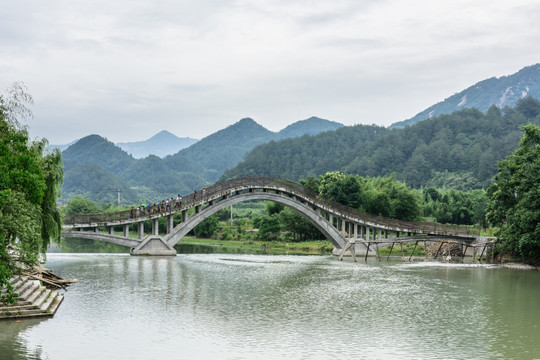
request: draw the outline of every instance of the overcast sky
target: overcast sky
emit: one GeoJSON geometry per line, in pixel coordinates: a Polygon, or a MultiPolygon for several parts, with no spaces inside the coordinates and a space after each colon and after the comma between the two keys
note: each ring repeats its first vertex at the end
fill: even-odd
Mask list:
{"type": "Polygon", "coordinates": [[[524,67],[540,62],[540,1],[518,0],[387,1],[383,0],[274,0],[248,1],[202,0],[190,1],[58,0],[5,1],[0,9],[0,85],[4,90],[15,81],[23,81],[36,102],[31,107],[35,117],[27,121],[33,137],[47,137],[52,144],[62,144],[95,132],[115,142],[143,140],[164,129],[182,137],[201,138],[249,116],[270,130],[277,131],[296,121],[316,116],[347,124],[377,124],[386,126],[411,117],[433,104],[481,80],[512,74],[524,67]]]}

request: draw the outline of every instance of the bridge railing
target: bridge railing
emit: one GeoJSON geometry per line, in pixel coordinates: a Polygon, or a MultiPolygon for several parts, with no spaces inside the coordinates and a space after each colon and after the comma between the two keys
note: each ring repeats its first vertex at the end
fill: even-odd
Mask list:
{"type": "MultiPolygon", "coordinates": [[[[345,216],[362,219],[363,221],[386,227],[390,229],[402,229],[410,232],[446,235],[480,235],[480,229],[472,226],[449,225],[430,222],[406,221],[369,214],[320,196],[315,192],[299,184],[289,180],[269,177],[244,177],[217,183],[205,189],[204,199],[201,191],[197,193],[197,200],[194,193],[182,196],[182,208],[198,202],[203,202],[209,199],[213,199],[231,192],[248,188],[282,188],[289,192],[307,199],[316,205],[335,210],[345,216]]],[[[64,224],[76,224],[101,223],[127,221],[131,218],[131,210],[117,212],[82,215],[71,215],[64,217],[64,224]]]]}

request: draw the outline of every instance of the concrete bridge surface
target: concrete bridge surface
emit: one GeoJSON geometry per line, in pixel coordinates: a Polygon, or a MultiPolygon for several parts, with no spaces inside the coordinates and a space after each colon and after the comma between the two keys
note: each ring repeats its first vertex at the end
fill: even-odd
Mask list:
{"type": "Polygon", "coordinates": [[[282,204],[295,210],[311,222],[335,246],[334,254],[343,256],[345,250],[350,251],[352,255],[363,252],[367,255],[370,251],[369,246],[419,241],[437,241],[444,240],[470,246],[491,240],[480,237],[480,229],[475,227],[447,225],[427,222],[405,221],[371,215],[326,199],[299,184],[283,179],[260,177],[246,177],[215,184],[205,189],[204,197],[201,192],[196,199],[193,193],[183,197],[181,206],[161,213],[147,213],[126,211],[111,213],[65,216],[62,235],[68,237],[94,239],[130,247],[132,255],[177,255],[174,247],[185,235],[202,221],[218,211],[240,202],[252,200],[267,200],[282,204]],[[167,229],[165,234],[159,234],[158,221],[160,217],[166,217],[167,229]],[[130,237],[129,224],[137,223],[137,238],[130,237]],[[145,236],[144,222],[151,219],[152,229],[151,234],[145,236]],[[175,225],[173,218],[174,213],[181,213],[181,222],[175,225]],[[113,233],[114,227],[122,227],[124,233],[120,236],[113,233]]]}

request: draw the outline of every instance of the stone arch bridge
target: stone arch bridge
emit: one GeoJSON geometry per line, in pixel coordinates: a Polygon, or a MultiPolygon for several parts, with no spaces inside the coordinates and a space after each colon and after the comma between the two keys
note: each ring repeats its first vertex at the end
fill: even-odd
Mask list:
{"type": "Polygon", "coordinates": [[[333,254],[343,256],[347,249],[354,258],[355,251],[364,250],[367,257],[371,245],[391,244],[407,242],[434,241],[457,242],[465,246],[473,246],[485,243],[486,239],[480,238],[480,229],[471,227],[447,225],[425,222],[404,221],[371,215],[326,199],[297,183],[283,179],[263,177],[246,177],[218,183],[205,189],[205,194],[199,193],[198,199],[192,194],[183,197],[181,206],[165,212],[148,214],[139,212],[132,214],[130,210],[112,213],[67,216],[64,218],[62,236],[93,239],[130,247],[132,255],[176,255],[175,245],[191,230],[202,221],[218,211],[237,203],[250,200],[268,200],[290,207],[308,219],[335,247],[333,254]],[[166,234],[159,234],[158,219],[165,216],[167,225],[166,234]],[[130,237],[129,224],[137,223],[137,237],[130,237]],[[151,219],[152,229],[150,235],[145,235],[144,222],[151,219]],[[181,222],[174,226],[173,215],[177,212],[181,213],[181,222]],[[120,225],[123,229],[123,235],[114,235],[113,230],[120,225]]]}

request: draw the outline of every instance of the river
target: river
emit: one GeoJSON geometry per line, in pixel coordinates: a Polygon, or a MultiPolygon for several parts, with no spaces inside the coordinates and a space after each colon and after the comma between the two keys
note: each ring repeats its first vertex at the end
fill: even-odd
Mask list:
{"type": "Polygon", "coordinates": [[[18,322],[0,322],[0,359],[334,359],[540,359],[540,273],[536,271],[517,271],[490,265],[384,261],[352,262],[350,258],[339,263],[333,256],[292,256],[213,254],[186,254],[171,258],[130,257],[124,254],[49,254],[46,266],[64,277],[80,279],[65,292],[65,300],[53,318],[18,322]]]}

